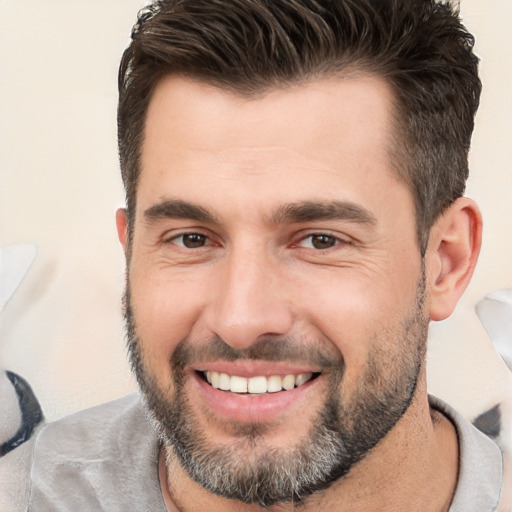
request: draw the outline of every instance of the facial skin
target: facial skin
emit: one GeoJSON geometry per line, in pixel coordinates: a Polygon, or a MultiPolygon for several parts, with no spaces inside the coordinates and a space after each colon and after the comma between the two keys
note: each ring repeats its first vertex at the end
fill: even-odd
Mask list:
{"type": "MultiPolygon", "coordinates": [[[[425,266],[419,252],[412,195],[391,166],[389,151],[392,134],[390,89],[382,80],[372,77],[321,80],[293,88],[273,91],[254,99],[247,99],[178,77],[164,79],[157,87],[148,112],[129,269],[128,311],[132,361],[164,438],[170,441],[167,460],[171,493],[179,500],[172,483],[185,479],[179,460],[202,486],[216,479],[221,483],[208,489],[228,498],[268,505],[302,498],[372,460],[372,446],[385,451],[389,431],[405,430],[415,422],[430,423],[425,384],[424,354],[429,316],[443,317],[456,299],[438,300],[429,283],[444,284],[455,269],[449,254],[429,252],[425,266]],[[214,389],[202,376],[207,371],[248,378],[306,374],[315,377],[295,389],[255,396],[214,389]],[[289,470],[300,455],[310,481],[295,485],[281,484],[282,496],[275,488],[240,491],[251,474],[261,474],[263,465],[289,470]],[[334,453],[329,467],[314,448],[334,453]],[[325,469],[317,478],[312,468],[325,469]]],[[[465,203],[458,208],[460,225],[468,226],[475,211],[465,203]]],[[[121,241],[126,245],[126,216],[120,211],[117,218],[121,241]]],[[[441,247],[442,227],[434,229],[434,247],[441,247]]]]}

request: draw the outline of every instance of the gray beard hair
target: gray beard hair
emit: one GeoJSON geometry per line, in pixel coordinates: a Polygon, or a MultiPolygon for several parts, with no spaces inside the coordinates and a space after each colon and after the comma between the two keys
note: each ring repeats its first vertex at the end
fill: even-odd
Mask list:
{"type": "MultiPolygon", "coordinates": [[[[353,398],[347,404],[340,391],[344,370],[343,358],[339,354],[336,362],[332,363],[332,350],[316,357],[327,365],[327,371],[322,373],[327,382],[325,400],[306,437],[293,448],[279,449],[266,445],[264,434],[273,426],[269,424],[226,424],[226,428],[231,428],[234,441],[228,446],[212,446],[193,413],[184,389],[186,379],[184,370],[191,359],[192,346],[186,339],[179,343],[172,355],[170,363],[174,381],[174,396],[167,396],[160,388],[145,367],[141,341],[137,338],[128,285],[125,295],[125,313],[130,360],[144,397],[149,415],[166,449],[168,466],[176,458],[191,478],[209,492],[228,499],[267,507],[280,503],[301,503],[315,492],[326,489],[334,482],[342,478],[380,442],[396,424],[407,410],[413,399],[425,358],[428,319],[424,316],[425,280],[424,273],[418,285],[417,300],[409,316],[402,323],[400,332],[389,332],[389,344],[396,343],[396,334],[402,335],[398,353],[391,357],[382,349],[374,348],[370,354],[365,373],[353,398]],[[331,362],[327,363],[327,356],[331,356],[331,362]]],[[[261,340],[254,346],[241,351],[233,349],[218,337],[201,348],[229,360],[244,358],[271,360],[283,360],[283,353],[292,354],[298,344],[294,341],[269,338],[261,340]]],[[[380,340],[388,339],[385,331],[380,340]]],[[[384,341],[380,347],[388,346],[384,341]]]]}

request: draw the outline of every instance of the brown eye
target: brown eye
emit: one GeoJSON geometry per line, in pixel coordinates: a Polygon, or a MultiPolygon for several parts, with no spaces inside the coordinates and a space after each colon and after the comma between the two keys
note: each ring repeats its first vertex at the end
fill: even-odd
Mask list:
{"type": "Polygon", "coordinates": [[[299,245],[304,248],[318,250],[326,250],[344,243],[344,242],[337,237],[326,233],[314,233],[304,237],[300,242],[299,245]]]}
{"type": "Polygon", "coordinates": [[[198,248],[202,247],[206,245],[208,240],[206,236],[198,233],[189,233],[178,236],[180,237],[175,238],[175,243],[176,243],[190,249],[198,248]]]}
{"type": "Polygon", "coordinates": [[[336,245],[338,241],[335,237],[329,235],[323,234],[317,235],[311,235],[311,244],[313,248],[321,250],[322,249],[328,249],[336,245]]]}

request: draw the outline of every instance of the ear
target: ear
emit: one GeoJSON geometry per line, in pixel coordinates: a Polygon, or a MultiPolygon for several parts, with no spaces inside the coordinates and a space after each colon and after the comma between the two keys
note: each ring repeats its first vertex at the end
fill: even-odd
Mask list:
{"type": "Polygon", "coordinates": [[[126,255],[127,233],[127,228],[128,224],[127,219],[126,209],[120,207],[116,212],[116,225],[118,234],[118,238],[122,246],[126,255]]]}
{"type": "Polygon", "coordinates": [[[445,319],[450,316],[472,277],[481,246],[482,218],[476,203],[469,198],[459,198],[440,216],[431,230],[426,257],[426,262],[430,296],[429,305],[430,319],[436,321],[445,319]]]}

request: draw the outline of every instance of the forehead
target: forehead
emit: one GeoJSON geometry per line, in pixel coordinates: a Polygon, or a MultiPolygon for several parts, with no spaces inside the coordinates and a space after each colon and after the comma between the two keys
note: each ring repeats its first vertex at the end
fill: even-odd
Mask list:
{"type": "Polygon", "coordinates": [[[339,138],[359,138],[363,135],[384,141],[390,134],[391,125],[392,89],[384,79],[371,75],[357,75],[353,73],[346,76],[335,76],[280,88],[271,89],[258,95],[248,97],[179,76],[170,76],[161,80],[156,87],[149,105],[145,134],[146,138],[158,135],[155,131],[167,130],[182,138],[173,142],[176,146],[181,142],[187,142],[187,137],[201,139],[201,148],[215,150],[230,143],[243,145],[247,147],[258,147],[272,140],[300,147],[313,145],[319,149],[323,146],[322,141],[330,142],[333,127],[337,130],[339,138]],[[234,130],[226,131],[226,123],[230,123],[234,130]],[[372,127],[365,125],[365,121],[371,121],[372,127]],[[267,129],[263,131],[259,129],[262,125],[267,129]]]}
{"type": "Polygon", "coordinates": [[[149,202],[169,194],[191,201],[201,190],[205,195],[237,190],[237,195],[281,202],[312,199],[357,200],[368,186],[397,187],[396,172],[391,163],[389,152],[392,136],[392,90],[383,79],[369,75],[356,77],[332,77],[285,88],[271,90],[260,96],[248,98],[182,77],[167,77],[158,84],[149,106],[146,121],[138,195],[138,207],[147,208],[149,202]],[[340,193],[353,195],[347,198],[339,197],[340,193]],[[291,197],[299,195],[311,197],[291,197]]]}

